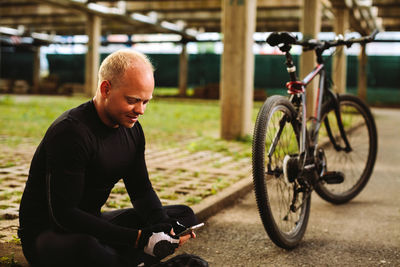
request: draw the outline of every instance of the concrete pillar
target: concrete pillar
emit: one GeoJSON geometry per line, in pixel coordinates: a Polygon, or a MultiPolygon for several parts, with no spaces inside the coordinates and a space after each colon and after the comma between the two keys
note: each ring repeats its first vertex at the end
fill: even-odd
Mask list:
{"type": "Polygon", "coordinates": [[[364,44],[365,45],[361,45],[361,49],[358,60],[358,96],[362,99],[366,101],[367,99],[367,60],[366,49],[366,45],[364,44]]]}
{"type": "Polygon", "coordinates": [[[179,96],[184,97],[185,97],[187,92],[188,68],[188,62],[187,45],[186,43],[182,43],[182,49],[179,60],[179,78],[178,76],[179,82],[179,96]]]}
{"type": "MultiPolygon", "coordinates": [[[[347,60],[344,46],[336,47],[336,53],[333,58],[332,77],[336,89],[334,90],[338,93],[346,93],[346,84],[347,64],[347,60]]],[[[350,14],[348,9],[345,7],[341,8],[335,8],[334,11],[335,16],[334,27],[334,32],[337,34],[341,34],[344,36],[345,32],[349,29],[350,14]]]]}
{"type": "Polygon", "coordinates": [[[245,136],[251,134],[252,125],[251,120],[252,116],[253,98],[254,68],[254,57],[252,49],[253,45],[253,34],[255,30],[257,0],[222,0],[222,28],[224,48],[221,63],[220,101],[221,107],[221,138],[229,140],[245,136]]]}
{"type": "Polygon", "coordinates": [[[33,82],[32,89],[32,93],[36,94],[39,93],[40,81],[40,46],[38,47],[36,47],[34,51],[33,67],[33,71],[32,84],[33,82]]]}
{"type": "Polygon", "coordinates": [[[97,77],[99,65],[99,51],[101,31],[101,21],[100,17],[91,14],[87,14],[87,26],[86,31],[89,38],[88,43],[88,49],[85,60],[85,94],[89,96],[93,96],[97,88],[97,77]]]}
{"type": "MultiPolygon", "coordinates": [[[[300,30],[303,34],[303,39],[315,39],[320,31],[321,27],[321,12],[322,14],[321,1],[319,0],[303,0],[302,18],[301,21],[300,30]]],[[[314,51],[310,51],[301,53],[300,62],[300,77],[303,78],[315,67],[316,63],[316,57],[314,51]]],[[[307,117],[311,116],[314,111],[316,92],[318,88],[318,80],[316,77],[307,87],[307,93],[306,91],[307,99],[307,117]]]]}

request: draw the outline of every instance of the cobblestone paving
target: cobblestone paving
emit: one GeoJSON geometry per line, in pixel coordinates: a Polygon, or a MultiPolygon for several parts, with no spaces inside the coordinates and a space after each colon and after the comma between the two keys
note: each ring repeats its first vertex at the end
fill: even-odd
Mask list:
{"type": "MultiPolygon", "coordinates": [[[[235,157],[243,149],[241,146],[232,144],[229,149],[229,153],[202,151],[192,152],[187,149],[189,142],[184,142],[172,148],[164,149],[148,146],[146,153],[146,160],[151,180],[155,189],[164,205],[179,204],[195,205],[208,196],[213,195],[243,178],[251,175],[251,158],[235,157]]],[[[0,167],[0,242],[6,242],[12,240],[16,235],[16,230],[18,226],[18,213],[19,205],[29,170],[29,166],[35,147],[31,145],[12,148],[1,146],[0,167]]],[[[106,204],[103,208],[103,211],[119,208],[131,207],[130,200],[121,180],[115,186],[106,204]]]]}

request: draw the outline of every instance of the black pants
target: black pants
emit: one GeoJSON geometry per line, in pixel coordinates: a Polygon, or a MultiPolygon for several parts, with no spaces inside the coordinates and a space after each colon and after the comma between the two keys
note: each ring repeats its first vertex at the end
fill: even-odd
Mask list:
{"type": "MultiPolygon", "coordinates": [[[[28,261],[33,266],[55,266],[59,267],[63,266],[74,267],[80,266],[115,267],[136,266],[144,261],[148,265],[158,262],[156,259],[133,247],[135,240],[132,240],[132,246],[111,244],[104,244],[92,236],[83,234],[71,234],[59,233],[49,230],[42,233],[34,239],[25,238],[29,233],[20,232],[21,241],[24,254],[28,261]]],[[[103,212],[102,218],[114,224],[135,229],[141,229],[143,225],[138,215],[134,209],[122,209],[109,212],[103,212]]],[[[181,223],[187,227],[191,226],[197,223],[195,216],[191,208],[183,205],[173,205],[163,207],[170,218],[176,219],[181,223]]]]}

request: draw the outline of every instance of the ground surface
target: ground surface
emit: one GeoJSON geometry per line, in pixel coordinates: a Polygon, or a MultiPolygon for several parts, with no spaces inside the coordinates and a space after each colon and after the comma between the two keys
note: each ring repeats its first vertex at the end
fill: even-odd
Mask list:
{"type": "MultiPolygon", "coordinates": [[[[223,210],[207,220],[204,228],[198,232],[198,238],[185,245],[179,252],[196,253],[210,262],[210,266],[382,266],[400,266],[400,142],[397,138],[400,131],[400,110],[374,109],[378,127],[379,141],[378,158],[372,178],[364,191],[354,200],[347,205],[334,206],[322,200],[315,194],[313,195],[309,225],[304,240],[296,250],[288,251],[277,248],[268,238],[259,218],[253,193],[236,201],[232,207],[223,210]]],[[[200,161],[190,157],[175,164],[183,168],[181,173],[192,171],[187,177],[196,177],[195,181],[212,177],[240,177],[249,172],[250,162],[235,163],[232,159],[210,154],[203,154],[200,161]],[[218,171],[223,174],[216,175],[218,171]]],[[[23,266],[27,266],[17,240],[13,240],[12,235],[15,234],[16,219],[12,220],[16,205],[8,203],[18,202],[18,193],[7,195],[5,203],[10,206],[2,212],[9,211],[11,220],[0,220],[0,233],[5,235],[0,243],[0,257],[14,255],[15,260],[23,266]]],[[[19,188],[26,174],[26,169],[15,168],[14,176],[22,179],[6,179],[8,187],[2,189],[19,188]]],[[[167,166],[163,166],[160,153],[154,151],[154,159],[149,153],[149,165],[153,159],[153,165],[158,167],[152,170],[164,172],[160,176],[168,172],[177,173],[167,166]]],[[[115,205],[121,205],[120,196],[115,192],[115,205]]],[[[178,195],[179,188],[175,185],[168,188],[178,195]]],[[[179,198],[172,201],[186,200],[179,198]]],[[[7,173],[3,171],[3,179],[7,173]]],[[[19,157],[24,158],[24,152],[19,157]]],[[[10,192],[19,192],[19,189],[10,192]]],[[[19,155],[19,150],[14,152],[19,155]]]]}
{"type": "MultiPolygon", "coordinates": [[[[146,151],[146,160],[151,180],[155,189],[164,205],[185,204],[193,207],[209,197],[215,196],[221,191],[246,177],[250,177],[251,171],[250,157],[237,157],[237,153],[242,153],[242,146],[231,144],[229,148],[229,153],[191,150],[191,145],[197,144],[197,139],[183,141],[173,148],[165,149],[148,145],[146,151]]],[[[19,204],[28,174],[30,161],[35,149],[33,144],[27,143],[11,148],[0,144],[1,155],[0,160],[0,171],[0,257],[14,258],[18,263],[27,264],[22,254],[17,237],[19,204]],[[12,164],[7,163],[13,158],[12,164]]],[[[131,207],[130,200],[127,194],[122,181],[120,181],[113,190],[103,210],[108,210],[131,207]]],[[[0,266],[2,261],[0,258],[0,266]]]]}
{"type": "Polygon", "coordinates": [[[285,251],[275,246],[269,239],[260,221],[253,192],[237,202],[234,206],[223,211],[210,218],[203,229],[198,232],[198,239],[194,240],[184,247],[184,252],[197,254],[208,260],[211,266],[400,266],[400,143],[398,136],[400,132],[400,110],[374,110],[378,127],[379,141],[379,148],[378,157],[374,172],[369,183],[363,192],[354,200],[346,205],[334,206],[320,199],[315,193],[313,194],[310,219],[304,240],[299,247],[291,251],[285,251]]]}

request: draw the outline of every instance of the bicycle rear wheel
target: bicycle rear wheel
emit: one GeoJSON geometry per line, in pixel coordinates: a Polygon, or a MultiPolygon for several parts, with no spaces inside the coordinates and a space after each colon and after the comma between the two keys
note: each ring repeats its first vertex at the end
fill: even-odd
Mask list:
{"type": "Polygon", "coordinates": [[[323,171],[341,171],[344,175],[344,181],[339,184],[329,184],[322,182],[316,186],[316,192],[324,199],[335,204],[341,204],[349,201],[358,195],[368,182],[373,170],[377,153],[377,132],[375,122],[371,112],[367,105],[357,97],[345,94],[339,96],[340,115],[343,123],[345,132],[351,148],[350,152],[345,150],[346,146],[340,134],[334,110],[332,103],[327,103],[322,110],[322,121],[324,121],[325,129],[321,128],[319,140],[325,155],[325,167],[323,171]],[[329,128],[335,141],[340,147],[339,149],[334,147],[333,143],[328,136],[328,128],[329,128]]]}
{"type": "Polygon", "coordinates": [[[288,179],[287,171],[295,169],[290,166],[288,159],[296,157],[299,153],[299,128],[296,122],[296,113],[291,103],[284,96],[273,96],[268,98],[260,110],[255,125],[253,141],[253,153],[252,157],[253,165],[253,177],[254,187],[259,213],[264,227],[272,241],[278,246],[287,249],[291,249],[297,246],[304,235],[308,221],[310,209],[310,195],[303,192],[298,192],[299,186],[295,177],[297,173],[291,175],[292,179],[288,179]],[[284,169],[287,170],[285,176],[284,169]],[[296,207],[295,211],[292,207],[296,207]]]}

